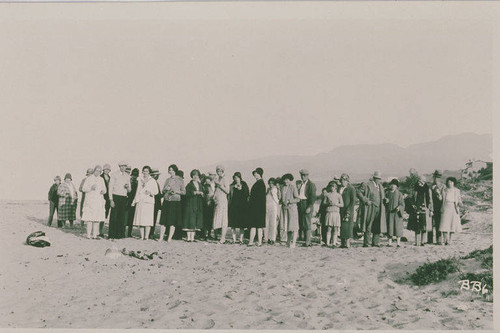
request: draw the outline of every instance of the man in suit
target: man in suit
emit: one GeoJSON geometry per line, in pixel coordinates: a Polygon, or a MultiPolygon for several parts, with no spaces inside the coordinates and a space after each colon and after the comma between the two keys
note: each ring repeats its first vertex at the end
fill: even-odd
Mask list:
{"type": "MultiPolygon", "coordinates": [[[[104,194],[105,204],[105,218],[107,219],[109,216],[109,212],[111,207],[110,204],[109,189],[110,175],[111,168],[109,164],[104,164],[103,168],[103,172],[101,176],[104,180],[104,181],[106,188],[106,193],[104,194]]],[[[104,222],[100,222],[99,227],[99,237],[104,237],[103,231],[104,227],[104,222]]]]}
{"type": "Polygon", "coordinates": [[[153,167],[151,177],[156,181],[158,189],[158,193],[154,196],[155,201],[154,206],[154,216],[153,225],[151,228],[149,238],[154,240],[155,239],[155,227],[157,223],[158,213],[160,210],[162,205],[162,201],[163,194],[159,184],[158,185],[158,180],[160,173],[158,169],[154,168],[153,167]]]}
{"type": "MultiPolygon", "coordinates": [[[[433,207],[433,215],[432,217],[433,221],[433,225],[436,231],[436,243],[441,243],[441,234],[439,230],[441,219],[442,196],[442,192],[445,186],[441,180],[442,174],[442,170],[436,170],[433,174],[433,182],[431,186],[433,207]]],[[[427,239],[427,243],[432,244],[433,242],[433,230],[428,231],[427,239]]]]}
{"type": "Polygon", "coordinates": [[[361,229],[364,233],[364,242],[363,247],[368,247],[373,233],[372,247],[380,247],[379,242],[379,235],[387,232],[387,227],[384,204],[386,203],[385,192],[383,187],[380,182],[381,178],[381,174],[379,171],[375,171],[371,180],[363,184],[362,187],[357,194],[360,201],[360,212],[359,216],[361,229]]]}
{"type": "Polygon", "coordinates": [[[350,247],[350,240],[353,236],[353,229],[354,209],[356,202],[356,191],[354,187],[349,183],[349,175],[344,173],[340,178],[340,185],[339,192],[342,196],[344,206],[340,208],[341,224],[340,230],[341,246],[342,248],[346,248],[350,247]]]}
{"type": "Polygon", "coordinates": [[[54,179],[54,184],[50,187],[48,195],[48,198],[50,206],[49,211],[48,226],[51,226],[53,219],[54,214],[58,209],[58,203],[59,199],[58,192],[58,186],[60,185],[61,181],[61,180],[60,176],[56,176],[54,179]]]}
{"type": "Polygon", "coordinates": [[[124,160],[119,163],[119,171],[114,172],[110,177],[109,188],[109,194],[111,210],[110,212],[109,223],[108,238],[113,239],[120,239],[125,237],[125,226],[127,225],[126,218],[126,214],[128,207],[128,194],[131,190],[130,176],[126,172],[127,163],[124,160]]]}
{"type": "Polygon", "coordinates": [[[314,183],[309,179],[309,170],[303,169],[299,171],[301,177],[302,183],[298,190],[300,201],[298,204],[299,224],[305,235],[305,242],[304,247],[311,247],[311,220],[314,209],[314,205],[316,200],[316,187],[314,183]]]}

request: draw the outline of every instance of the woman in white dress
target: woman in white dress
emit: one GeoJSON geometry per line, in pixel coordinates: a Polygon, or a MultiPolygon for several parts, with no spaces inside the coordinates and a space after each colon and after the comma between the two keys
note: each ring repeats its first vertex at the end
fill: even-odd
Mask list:
{"type": "Polygon", "coordinates": [[[229,192],[229,188],[227,184],[226,180],[224,176],[224,167],[220,165],[216,167],[216,171],[217,175],[214,182],[215,186],[214,200],[215,204],[214,216],[213,227],[214,230],[221,229],[220,243],[222,244],[225,243],[225,239],[227,231],[228,225],[228,201],[227,196],[229,192]]]}
{"type": "Polygon", "coordinates": [[[439,230],[444,237],[445,245],[451,244],[451,237],[454,232],[462,232],[461,224],[459,212],[459,207],[463,205],[461,198],[460,190],[455,187],[456,181],[455,177],[448,177],[446,181],[446,188],[443,189],[442,194],[443,201],[441,209],[441,221],[439,230]]]}
{"type": "Polygon", "coordinates": [[[98,239],[99,229],[99,224],[105,220],[105,203],[104,194],[107,192],[104,180],[101,176],[102,168],[100,165],[94,167],[93,174],[86,178],[81,191],[85,193],[85,199],[82,212],[82,221],[85,221],[87,225],[87,238],[98,239]]]}
{"type": "Polygon", "coordinates": [[[139,179],[138,184],[137,191],[132,205],[135,206],[135,212],[133,225],[140,227],[140,235],[142,240],[148,240],[150,229],[153,225],[154,217],[154,206],[155,200],[154,196],[159,193],[156,180],[150,176],[152,169],[148,166],[143,166],[142,171],[143,177],[139,179]]]}
{"type": "Polygon", "coordinates": [[[269,186],[267,191],[266,200],[266,222],[265,235],[264,239],[267,240],[268,244],[273,245],[275,244],[277,231],[278,211],[280,207],[279,202],[279,196],[275,178],[271,178],[267,181],[269,186]]]}

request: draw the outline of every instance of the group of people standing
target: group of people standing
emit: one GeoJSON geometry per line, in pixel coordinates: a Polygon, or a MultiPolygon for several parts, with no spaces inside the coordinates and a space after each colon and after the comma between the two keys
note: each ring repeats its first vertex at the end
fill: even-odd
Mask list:
{"type": "MultiPolygon", "coordinates": [[[[214,173],[202,174],[197,168],[190,172],[190,181],[185,185],[183,172],[174,164],[168,167],[169,176],[161,188],[158,182],[159,171],[148,166],[142,168],[140,177],[138,169],[131,169],[125,161],[120,161],[118,171],[112,173],[109,165],[90,167],[78,190],[73,184],[71,174],[66,174],[63,182],[57,176],[49,192],[50,209],[48,225],[52,224],[53,214],[57,211],[58,227],[63,227],[68,220],[73,225],[78,204],[78,192],[81,192],[80,211],[81,221],[87,225],[87,238],[104,237],[103,232],[104,221],[109,218],[108,239],[131,237],[133,227],[140,228],[140,239],[154,238],[157,219],[160,226],[158,241],[180,239],[185,231],[187,242],[194,242],[197,234],[202,240],[213,239],[223,243],[244,243],[245,233],[248,238],[248,246],[260,246],[264,243],[274,245],[277,241],[284,242],[290,247],[295,247],[298,240],[303,240],[303,247],[311,247],[312,219],[317,198],[316,186],[309,178],[309,171],[305,169],[300,170],[300,180],[295,183],[293,175],[288,173],[278,178],[269,178],[266,185],[263,178],[263,168],[256,168],[252,173],[255,181],[250,189],[239,171],[233,174],[231,184],[227,181],[224,167],[219,165],[214,173]],[[231,230],[231,240],[226,240],[227,230],[231,230]]],[[[337,247],[339,237],[341,248],[351,247],[350,240],[356,236],[355,229],[363,233],[363,246],[379,246],[379,236],[386,233],[389,237],[389,246],[395,239],[399,247],[403,229],[403,213],[407,210],[410,214],[409,229],[415,231],[415,245],[423,245],[423,236],[426,231],[428,242],[432,242],[432,231],[434,225],[439,236],[443,231],[446,244],[451,243],[451,233],[459,231],[460,221],[458,207],[461,203],[459,190],[454,187],[456,179],[448,178],[446,188],[437,181],[440,177],[439,172],[435,171],[433,186],[428,186],[422,177],[410,198],[400,192],[398,179],[391,180],[387,191],[382,187],[380,172],[376,171],[371,180],[365,183],[358,189],[350,184],[349,175],[345,174],[334,178],[320,194],[319,216],[321,233],[320,241],[324,246],[337,247]],[[359,210],[355,210],[359,200],[359,210]]]]}

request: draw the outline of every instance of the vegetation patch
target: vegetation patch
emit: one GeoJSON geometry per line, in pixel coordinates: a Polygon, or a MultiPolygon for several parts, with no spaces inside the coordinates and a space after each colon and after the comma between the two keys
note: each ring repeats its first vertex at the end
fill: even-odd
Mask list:
{"type": "Polygon", "coordinates": [[[417,268],[416,272],[411,275],[411,279],[413,283],[419,286],[426,285],[432,283],[436,283],[445,280],[450,273],[454,273],[460,271],[460,265],[459,261],[455,258],[451,258],[447,259],[442,259],[433,263],[427,263],[417,268]]]}

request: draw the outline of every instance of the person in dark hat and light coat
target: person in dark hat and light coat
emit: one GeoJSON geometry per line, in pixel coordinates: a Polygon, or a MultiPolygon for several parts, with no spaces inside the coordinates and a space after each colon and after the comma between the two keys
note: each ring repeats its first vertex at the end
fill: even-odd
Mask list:
{"type": "Polygon", "coordinates": [[[387,225],[384,204],[386,201],[384,190],[382,185],[380,182],[381,178],[381,174],[379,171],[375,171],[371,180],[363,184],[361,189],[357,193],[360,203],[358,218],[361,229],[364,233],[364,242],[363,247],[368,247],[373,234],[372,244],[371,245],[375,247],[380,247],[379,242],[379,235],[387,232],[387,225]]]}
{"type": "Polygon", "coordinates": [[[388,246],[392,246],[392,242],[395,237],[397,243],[397,247],[400,247],[400,240],[403,233],[403,215],[405,208],[404,198],[403,194],[399,190],[399,182],[397,179],[393,179],[389,184],[390,185],[390,189],[388,193],[387,216],[387,223],[389,240],[388,242],[388,246]]]}
{"type": "Polygon", "coordinates": [[[341,248],[346,248],[350,247],[350,240],[353,236],[353,232],[354,210],[356,203],[356,190],[349,182],[349,175],[345,173],[341,175],[340,180],[341,185],[339,189],[339,192],[342,196],[344,206],[340,208],[341,222],[340,232],[341,244],[341,248]]]}
{"type": "Polygon", "coordinates": [[[313,212],[316,199],[316,187],[314,183],[309,179],[309,171],[305,169],[299,170],[301,177],[302,183],[298,191],[300,201],[299,201],[298,205],[299,223],[305,236],[305,242],[304,247],[308,247],[312,246],[311,241],[311,220],[313,212]]]}
{"type": "Polygon", "coordinates": [[[85,177],[81,182],[79,188],[79,192],[81,192],[80,209],[81,226],[83,230],[84,223],[84,221],[82,218],[83,214],[83,210],[86,193],[83,191],[83,187],[87,179],[94,174],[94,168],[88,168],[86,172],[86,176],[85,177]]]}

